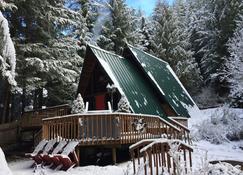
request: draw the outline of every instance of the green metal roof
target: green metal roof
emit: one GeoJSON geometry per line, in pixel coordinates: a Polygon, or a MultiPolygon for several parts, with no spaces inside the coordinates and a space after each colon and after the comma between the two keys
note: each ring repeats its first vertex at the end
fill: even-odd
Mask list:
{"type": "Polygon", "coordinates": [[[113,82],[117,87],[120,93],[125,95],[129,102],[134,113],[139,113],[148,114],[159,115],[164,118],[167,118],[163,111],[162,107],[160,106],[160,102],[155,93],[153,88],[146,80],[138,67],[134,65],[130,59],[126,59],[122,57],[112,53],[106,51],[94,46],[89,45],[91,50],[97,58],[104,69],[113,82]]]}
{"type": "Polygon", "coordinates": [[[190,117],[190,111],[195,108],[194,107],[198,108],[197,107],[194,102],[173,71],[167,62],[161,60],[136,48],[129,45],[128,47],[134,56],[134,57],[139,64],[147,75],[152,81],[155,88],[157,88],[177,114],[184,117],[190,117]]]}

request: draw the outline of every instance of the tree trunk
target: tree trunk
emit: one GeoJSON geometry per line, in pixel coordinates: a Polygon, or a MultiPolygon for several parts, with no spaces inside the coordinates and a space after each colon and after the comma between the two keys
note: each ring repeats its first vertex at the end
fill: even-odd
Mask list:
{"type": "Polygon", "coordinates": [[[41,108],[42,108],[43,104],[43,89],[41,88],[39,89],[38,90],[38,107],[41,108]]]}
{"type": "Polygon", "coordinates": [[[22,112],[23,113],[26,106],[26,88],[24,85],[23,89],[23,93],[21,97],[22,105],[21,113],[22,112]]]}
{"type": "Polygon", "coordinates": [[[6,80],[5,90],[4,103],[2,117],[2,122],[0,123],[5,123],[8,118],[9,110],[10,93],[10,86],[8,82],[6,80]]]}
{"type": "Polygon", "coordinates": [[[37,103],[38,99],[37,97],[38,95],[38,91],[39,90],[35,89],[34,94],[33,108],[34,110],[38,109],[38,101],[37,103]]]}

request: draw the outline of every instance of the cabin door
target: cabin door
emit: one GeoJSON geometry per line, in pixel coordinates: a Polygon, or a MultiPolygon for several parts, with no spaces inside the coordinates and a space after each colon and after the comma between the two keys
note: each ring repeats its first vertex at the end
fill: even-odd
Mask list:
{"type": "Polygon", "coordinates": [[[106,107],[105,104],[106,106],[105,101],[106,101],[105,98],[105,94],[101,94],[103,95],[97,95],[95,98],[96,110],[105,110],[106,107]]]}

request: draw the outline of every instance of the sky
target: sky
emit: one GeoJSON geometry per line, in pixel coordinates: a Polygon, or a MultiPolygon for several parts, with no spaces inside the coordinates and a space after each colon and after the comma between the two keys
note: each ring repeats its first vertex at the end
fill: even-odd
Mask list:
{"type": "MultiPolygon", "coordinates": [[[[140,9],[144,11],[146,15],[150,15],[152,12],[154,8],[157,1],[158,0],[126,0],[126,2],[128,5],[129,6],[136,9],[140,9]]],[[[172,0],[166,0],[171,4],[174,1],[172,0]]]]}

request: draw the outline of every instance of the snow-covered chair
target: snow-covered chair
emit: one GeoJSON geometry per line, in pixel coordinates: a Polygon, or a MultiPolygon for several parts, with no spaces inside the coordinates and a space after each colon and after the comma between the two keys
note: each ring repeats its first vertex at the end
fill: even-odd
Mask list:
{"type": "Polygon", "coordinates": [[[61,152],[62,152],[63,148],[67,145],[67,141],[61,140],[51,153],[47,154],[45,154],[42,156],[42,160],[44,165],[49,165],[53,164],[52,159],[53,155],[57,154],[61,152]]]}
{"type": "Polygon", "coordinates": [[[56,139],[51,139],[53,140],[49,140],[45,147],[44,148],[44,149],[41,153],[34,156],[32,158],[35,162],[37,164],[41,164],[43,162],[43,158],[42,157],[47,154],[51,152],[53,150],[54,146],[56,143],[56,139]]]}
{"type": "Polygon", "coordinates": [[[67,170],[77,165],[79,161],[75,151],[75,147],[80,143],[77,141],[70,141],[64,148],[62,152],[63,153],[58,154],[54,154],[52,158],[52,163],[56,166],[61,166],[62,171],[63,170],[67,170]]]}
{"type": "Polygon", "coordinates": [[[32,158],[38,154],[42,153],[45,146],[47,145],[48,141],[44,139],[45,140],[43,140],[40,142],[39,143],[36,147],[32,153],[25,153],[25,156],[28,157],[32,158]]]}

